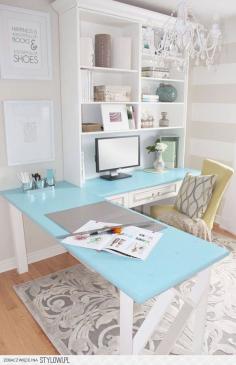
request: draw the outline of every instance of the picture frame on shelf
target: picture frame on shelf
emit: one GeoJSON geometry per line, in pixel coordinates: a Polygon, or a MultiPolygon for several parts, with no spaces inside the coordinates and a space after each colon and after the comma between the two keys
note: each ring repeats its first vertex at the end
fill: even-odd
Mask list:
{"type": "Polygon", "coordinates": [[[7,158],[8,166],[13,166],[31,164],[51,161],[55,160],[54,130],[53,109],[53,102],[48,100],[42,101],[7,101],[3,102],[5,127],[7,158]]]}
{"type": "Polygon", "coordinates": [[[50,17],[49,13],[2,5],[0,5],[0,45],[2,50],[0,55],[1,71],[1,79],[27,79],[48,80],[52,79],[52,67],[51,44],[51,30],[50,17]]]}
{"type": "Polygon", "coordinates": [[[128,130],[129,128],[129,124],[127,110],[127,106],[124,104],[102,104],[101,107],[101,111],[104,131],[117,131],[128,130]]]}
{"type": "Polygon", "coordinates": [[[165,162],[166,168],[170,168],[169,169],[180,167],[178,166],[179,150],[179,146],[180,136],[168,135],[165,136],[161,136],[157,138],[156,142],[159,143],[164,143],[168,146],[166,150],[163,153],[163,159],[165,162]]]}

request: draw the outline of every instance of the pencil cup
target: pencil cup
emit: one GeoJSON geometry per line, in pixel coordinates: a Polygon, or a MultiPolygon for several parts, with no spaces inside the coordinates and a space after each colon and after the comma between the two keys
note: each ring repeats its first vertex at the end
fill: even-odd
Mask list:
{"type": "Polygon", "coordinates": [[[45,186],[45,180],[43,179],[41,180],[36,181],[37,190],[38,189],[43,189],[45,186]]]}
{"type": "Polygon", "coordinates": [[[26,183],[22,183],[22,190],[25,192],[29,190],[32,190],[32,179],[30,182],[26,183]]]}

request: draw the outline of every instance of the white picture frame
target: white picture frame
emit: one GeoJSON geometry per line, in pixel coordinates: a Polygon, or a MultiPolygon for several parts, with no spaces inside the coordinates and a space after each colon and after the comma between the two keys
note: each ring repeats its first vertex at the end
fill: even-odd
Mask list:
{"type": "Polygon", "coordinates": [[[127,108],[125,104],[101,104],[101,109],[103,124],[104,131],[118,131],[127,130],[129,129],[129,125],[127,112],[127,108]]]}
{"type": "Polygon", "coordinates": [[[48,100],[40,101],[27,101],[4,101],[3,104],[5,127],[7,158],[8,166],[13,166],[30,164],[46,162],[55,160],[54,130],[53,111],[53,102],[48,100]]]}
{"type": "Polygon", "coordinates": [[[0,5],[0,47],[1,79],[29,79],[48,80],[52,79],[52,67],[51,44],[51,30],[50,17],[49,13],[36,11],[8,6],[0,5]]]}

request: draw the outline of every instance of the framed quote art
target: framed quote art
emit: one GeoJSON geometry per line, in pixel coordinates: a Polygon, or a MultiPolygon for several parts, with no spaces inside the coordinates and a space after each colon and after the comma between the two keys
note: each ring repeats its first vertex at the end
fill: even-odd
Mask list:
{"type": "Polygon", "coordinates": [[[55,158],[54,135],[53,110],[53,101],[6,101],[3,103],[4,109],[6,143],[8,166],[20,165],[53,161],[55,158]]]}
{"type": "Polygon", "coordinates": [[[0,5],[0,44],[1,50],[0,54],[1,70],[1,79],[30,79],[47,80],[52,78],[51,45],[51,38],[50,17],[48,13],[34,11],[2,5],[0,5]]]}

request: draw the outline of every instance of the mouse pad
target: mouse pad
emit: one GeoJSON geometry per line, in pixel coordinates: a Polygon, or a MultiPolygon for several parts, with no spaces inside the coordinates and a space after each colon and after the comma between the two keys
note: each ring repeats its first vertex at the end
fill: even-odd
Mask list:
{"type": "Polygon", "coordinates": [[[86,223],[90,220],[93,220],[102,222],[124,224],[136,225],[147,222],[148,226],[142,228],[153,230],[151,231],[157,232],[166,228],[167,227],[157,222],[152,221],[145,216],[130,210],[111,203],[104,201],[97,203],[88,205],[48,214],[46,216],[54,222],[70,233],[73,232],[86,223]]]}

